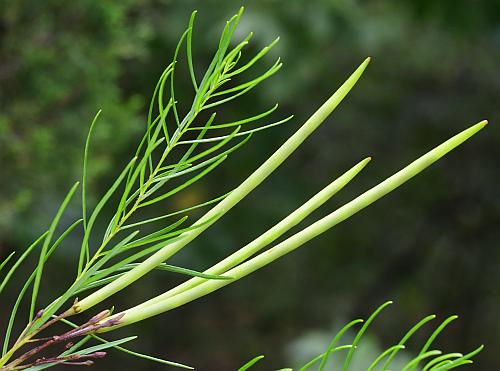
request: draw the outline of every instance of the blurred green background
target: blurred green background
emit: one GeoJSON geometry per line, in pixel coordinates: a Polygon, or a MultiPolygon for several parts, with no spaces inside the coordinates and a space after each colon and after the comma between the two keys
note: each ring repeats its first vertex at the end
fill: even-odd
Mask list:
{"type": "MultiPolygon", "coordinates": [[[[198,75],[208,65],[225,21],[242,5],[247,6],[236,39],[255,31],[247,56],[251,55],[278,36],[282,39],[264,63],[268,65],[279,55],[285,67],[256,91],[226,108],[232,117],[246,117],[280,102],[280,114],[295,113],[294,121],[256,136],[211,177],[176,201],[180,206],[207,199],[233,187],[253,170],[313,112],[367,55],[374,58],[366,73],[344,103],[283,167],[212,229],[174,259],[175,263],[201,270],[264,231],[361,158],[371,154],[375,159],[361,176],[317,214],[317,218],[370,187],[453,134],[486,117],[493,125],[412,182],[298,251],[241,282],[177,310],[123,330],[124,334],[141,335],[132,348],[196,366],[201,370],[232,370],[257,354],[268,355],[260,370],[292,366],[304,356],[321,353],[338,323],[366,315],[388,298],[397,302],[375,323],[370,344],[375,347],[395,343],[403,332],[426,314],[461,316],[437,342],[446,350],[465,352],[484,342],[487,348],[479,357],[475,370],[500,370],[500,260],[499,131],[500,3],[494,0],[400,1],[309,0],[199,1],[136,0],[118,1],[0,0],[0,258],[26,245],[43,231],[69,186],[80,177],[84,139],[94,113],[104,109],[92,146],[90,190],[94,203],[130,156],[145,125],[145,110],[155,82],[168,62],[194,8],[199,11],[193,40],[198,75]]],[[[74,270],[77,233],[52,261],[42,292],[47,302],[60,292],[74,270]]],[[[123,309],[170,287],[179,278],[164,272],[150,274],[112,302],[123,309]]],[[[148,370],[161,368],[116,352],[93,368],[97,370],[123,369],[148,370]]],[[[2,329],[11,303],[2,299],[0,314],[2,329]]],[[[80,214],[77,202],[67,214],[67,222],[80,214]]],[[[192,89],[188,81],[177,90],[192,89]]]]}

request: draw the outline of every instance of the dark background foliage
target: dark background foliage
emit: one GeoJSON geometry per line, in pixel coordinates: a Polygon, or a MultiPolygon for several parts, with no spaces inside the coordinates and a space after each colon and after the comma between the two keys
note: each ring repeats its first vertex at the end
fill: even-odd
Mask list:
{"type": "MultiPolygon", "coordinates": [[[[497,351],[500,347],[499,296],[500,269],[499,238],[500,209],[498,160],[500,139],[498,94],[500,90],[500,3],[492,0],[405,1],[259,0],[243,2],[247,7],[237,36],[256,31],[249,50],[256,51],[278,36],[282,38],[271,57],[282,56],[285,68],[256,92],[226,108],[233,117],[244,117],[279,101],[281,114],[295,113],[294,121],[255,137],[216,174],[175,201],[183,206],[219,194],[221,189],[230,189],[248,174],[309,116],[368,54],[374,59],[357,87],[323,127],[283,167],[227,217],[173,260],[199,270],[264,231],[360,158],[370,154],[375,158],[360,178],[325,207],[329,211],[366,189],[451,135],[486,117],[493,123],[483,133],[407,185],[295,253],[235,285],[181,309],[128,328],[123,333],[141,335],[134,348],[194,365],[200,370],[229,370],[258,354],[267,354],[266,368],[288,366],[293,358],[286,345],[319,329],[327,333],[340,321],[366,315],[387,298],[397,302],[375,327],[380,345],[396,341],[401,332],[426,314],[435,313],[441,317],[455,313],[461,316],[439,341],[444,349],[466,351],[484,342],[487,347],[474,369],[489,370],[500,369],[497,351]]],[[[138,0],[117,1],[83,0],[74,2],[21,0],[0,2],[0,258],[28,243],[44,229],[69,186],[80,177],[83,141],[96,109],[104,109],[93,142],[90,187],[94,203],[133,149],[145,121],[145,108],[158,76],[168,61],[193,9],[199,9],[194,42],[197,70],[208,64],[223,23],[241,5],[233,1],[198,1],[138,0]]],[[[177,278],[164,273],[153,273],[114,299],[118,308],[127,307],[168,288],[177,278]]],[[[42,295],[48,300],[59,292],[74,267],[76,246],[70,244],[53,260],[42,295]]],[[[115,353],[94,369],[157,369],[153,365],[115,353]]],[[[11,302],[2,299],[0,314],[2,328],[11,302]]],[[[77,216],[79,205],[75,204],[68,217],[77,216]]],[[[187,82],[178,91],[191,88],[187,82]]]]}

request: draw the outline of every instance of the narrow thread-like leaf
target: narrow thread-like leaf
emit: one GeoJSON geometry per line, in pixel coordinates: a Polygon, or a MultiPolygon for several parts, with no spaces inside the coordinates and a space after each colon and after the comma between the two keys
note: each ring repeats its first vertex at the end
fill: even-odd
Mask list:
{"type": "MultiPolygon", "coordinates": [[[[33,251],[35,247],[37,247],[42,240],[48,235],[49,231],[46,231],[33,242],[24,252],[14,264],[1,282],[0,287],[0,294],[6,286],[10,280],[12,276],[16,271],[29,254],[33,251]]],[[[5,262],[7,262],[15,253],[11,253],[5,262]]]]}
{"type": "Polygon", "coordinates": [[[246,363],[241,367],[237,370],[240,371],[245,371],[249,369],[258,362],[265,357],[262,355],[259,356],[255,357],[246,363]]]}
{"type": "Polygon", "coordinates": [[[58,210],[51,224],[47,234],[44,241],[39,257],[39,261],[36,269],[36,273],[33,288],[30,311],[29,322],[33,319],[36,308],[36,304],[37,298],[42,276],[43,270],[45,263],[46,259],[46,255],[54,233],[56,228],[58,225],[61,217],[69,203],[79,184],[79,182],[75,183],[66,196],[58,210]]]}

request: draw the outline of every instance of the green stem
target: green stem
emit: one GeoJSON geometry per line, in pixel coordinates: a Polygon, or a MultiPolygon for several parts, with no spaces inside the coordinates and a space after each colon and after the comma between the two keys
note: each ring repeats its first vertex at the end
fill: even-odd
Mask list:
{"type": "Polygon", "coordinates": [[[324,121],[346,96],[356,83],[369,63],[371,58],[367,58],[335,93],[315,112],[297,132],[293,135],[270,157],[265,162],[222,201],[200,218],[195,224],[204,224],[183,234],[179,240],[164,247],[129,272],[85,298],[67,311],[69,315],[84,311],[101,302],[115,293],[120,291],[155,268],[155,267],[169,258],[193,240],[211,225],[219,219],[261,183],[298,148],[303,141],[324,121]]]}
{"type": "Polygon", "coordinates": [[[282,242],[268,250],[224,273],[224,275],[234,278],[230,280],[211,280],[201,284],[189,290],[146,307],[135,307],[120,313],[122,317],[119,325],[112,328],[125,326],[173,309],[206,295],[250,274],[301,246],[310,240],[350,217],[392,191],[419,173],[475,134],[486,125],[488,121],[483,121],[458,134],[416,160],[401,170],[338,209],[282,242]]]}

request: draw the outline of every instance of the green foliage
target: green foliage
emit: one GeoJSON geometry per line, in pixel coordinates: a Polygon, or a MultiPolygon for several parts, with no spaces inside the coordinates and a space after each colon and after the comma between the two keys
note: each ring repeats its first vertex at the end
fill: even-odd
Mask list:
{"type": "MultiPolygon", "coordinates": [[[[100,113],[98,113],[91,125],[85,146],[83,168],[82,206],[83,236],[80,250],[77,275],[73,284],[38,315],[34,316],[37,298],[43,271],[48,258],[53,251],[50,246],[55,230],[78,185],[72,187],[55,216],[49,231],[37,240],[16,262],[2,283],[2,290],[12,274],[24,259],[44,237],[44,242],[39,257],[39,262],[34,272],[33,289],[28,327],[8,352],[8,346],[15,315],[11,319],[4,343],[2,366],[15,350],[24,343],[23,335],[32,336],[44,328],[55,314],[71,297],[80,292],[114,282],[122,272],[126,273],[139,265],[135,261],[178,239],[181,234],[203,226],[204,223],[185,228],[178,228],[187,217],[147,235],[140,235],[138,230],[122,237],[118,236],[128,221],[138,209],[157,203],[187,188],[212,171],[226,159],[228,155],[246,143],[254,132],[285,123],[288,119],[239,132],[242,124],[252,123],[273,113],[272,109],[249,118],[215,126],[215,130],[230,131],[217,137],[204,138],[216,115],[213,109],[249,91],[276,72],[282,65],[278,62],[261,75],[228,89],[221,90],[233,77],[245,71],[263,57],[275,42],[247,62],[235,69],[241,56],[241,50],[251,35],[228,52],[231,39],[241,16],[241,12],[229,20],[221,35],[218,49],[199,86],[194,75],[191,47],[192,31],[195,12],[190,20],[189,27],[183,35],[176,49],[173,60],[161,76],[151,102],[147,129],[136,151],[136,155],[125,167],[109,189],[97,204],[91,214],[87,216],[87,199],[88,159],[90,155],[90,139],[100,113]],[[177,67],[179,52],[186,35],[188,35],[187,50],[188,63],[195,90],[191,109],[181,118],[174,92],[174,72],[177,67]],[[122,189],[117,209],[109,222],[101,244],[94,249],[90,249],[90,241],[94,231],[94,226],[102,210],[118,190],[122,189]],[[164,190],[172,178],[181,178],[187,175],[191,176],[170,189],[164,190]],[[179,160],[170,160],[177,146],[187,146],[179,160]],[[197,131],[195,139],[182,140],[187,134],[189,129],[197,131]],[[118,258],[122,254],[146,245],[136,253],[118,258]],[[207,121],[200,117],[207,110],[212,110],[207,121]],[[165,90],[171,93],[165,106],[164,94],[165,90]],[[232,144],[232,140],[240,136],[245,137],[236,144],[232,144]],[[173,115],[174,127],[167,120],[169,115],[173,115]],[[155,106],[158,111],[156,118],[151,118],[155,106]],[[205,145],[210,145],[196,154],[196,149],[205,145]],[[205,122],[203,126],[191,126],[200,122],[205,122]],[[104,266],[113,259],[114,263],[109,267],[104,266]]],[[[166,264],[159,264],[154,268],[205,279],[226,280],[230,277],[199,272],[166,264]]],[[[14,308],[16,313],[20,300],[31,283],[31,276],[22,290],[14,308]]],[[[175,215],[212,203],[208,201],[170,214],[175,215]]],[[[77,353],[63,354],[68,357],[77,353]]],[[[163,215],[154,220],[164,219],[163,215]]]]}
{"type": "MultiPolygon", "coordinates": [[[[329,370],[347,370],[355,353],[360,347],[360,341],[370,325],[383,310],[393,302],[386,302],[376,309],[373,313],[366,321],[359,319],[350,322],[339,330],[333,339],[326,351],[313,359],[300,368],[300,371],[313,370],[317,370],[321,371],[326,370],[326,366],[329,359],[329,370]],[[353,341],[349,344],[337,345],[347,331],[361,323],[363,324],[356,334],[353,341]],[[344,361],[341,357],[336,354],[345,349],[344,361]]],[[[444,320],[430,335],[418,355],[411,357],[402,367],[403,371],[416,370],[422,363],[422,371],[430,370],[441,371],[453,369],[462,365],[474,363],[470,360],[485,348],[482,345],[469,353],[465,354],[457,353],[443,353],[440,349],[428,350],[438,335],[456,316],[452,316],[444,320]]],[[[367,371],[379,370],[384,371],[389,370],[392,361],[398,352],[405,351],[405,345],[410,338],[428,322],[436,317],[434,314],[423,319],[414,326],[404,335],[398,344],[390,346],[379,354],[367,368],[367,371]]],[[[265,356],[258,356],[251,360],[239,369],[239,371],[248,370],[265,356]]],[[[285,370],[293,370],[291,367],[285,370]]]]}
{"type": "MultiPolygon", "coordinates": [[[[75,221],[69,229],[82,222],[84,232],[81,244],[76,278],[69,288],[35,316],[35,307],[45,264],[53,251],[66,236],[66,231],[51,245],[56,228],[76,188],[72,188],[63,202],[46,234],[36,268],[26,282],[14,307],[14,314],[26,290],[34,282],[28,325],[9,351],[8,347],[15,313],[11,318],[6,336],[1,364],[5,364],[16,350],[53,322],[92,307],[155,268],[193,276],[196,283],[187,288],[183,285],[176,296],[168,292],[138,306],[97,322],[95,331],[107,331],[177,307],[237,280],[272,262],[366,207],[405,182],[483,128],[485,123],[480,123],[457,135],[420,158],[399,172],[327,216],[265,252],[245,261],[295,225],[349,182],[368,163],[364,160],[334,182],[334,191],[329,190],[328,195],[296,211],[253,246],[236,256],[232,256],[218,269],[201,272],[160,263],[174,254],[216,221],[272,173],[335,108],[355,84],[369,61],[364,62],[338,91],[294,135],[253,174],[237,188],[226,195],[179,210],[141,221],[128,222],[139,210],[159,203],[187,189],[213,171],[226,160],[227,156],[247,142],[253,133],[282,124],[289,118],[242,131],[242,126],[267,117],[275,108],[250,117],[212,126],[216,116],[214,109],[247,93],[282,67],[279,60],[263,73],[244,82],[237,81],[234,87],[225,87],[235,76],[243,73],[265,55],[275,42],[266,47],[252,59],[238,67],[242,50],[252,34],[231,49],[231,40],[241,16],[241,12],[229,20],[221,35],[218,49],[202,79],[198,84],[193,60],[192,45],[195,12],[176,49],[173,60],[160,77],[151,102],[146,131],[131,159],[89,215],[87,203],[88,160],[91,155],[90,140],[97,118],[92,123],[84,150],[82,200],[82,219],[75,221]],[[190,79],[194,89],[192,104],[185,114],[176,97],[174,78],[184,41],[190,79]],[[197,222],[186,228],[180,228],[186,217],[144,235],[139,230],[124,232],[129,228],[183,214],[216,202],[220,202],[197,222]],[[75,294],[103,285],[101,289],[74,305],[59,317],[52,318],[75,294]],[[106,224],[107,228],[95,246],[97,221],[102,221],[102,211],[112,203],[116,209],[106,224]],[[205,137],[211,130],[223,130],[222,134],[205,137]],[[138,261],[149,254],[154,254],[143,262],[138,261]],[[242,136],[243,140],[233,144],[235,139],[242,136]]],[[[454,318],[449,318],[433,333],[420,352],[405,368],[411,369],[430,357],[439,356],[427,363],[427,369],[447,369],[467,363],[469,358],[453,354],[442,356],[440,351],[428,350],[435,337],[454,318]]],[[[347,369],[362,334],[382,307],[366,321],[351,345],[336,346],[337,336],[324,354],[316,359],[324,367],[330,354],[343,349],[349,349],[343,369],[347,369]]],[[[94,353],[110,347],[120,350],[118,345],[133,338],[108,342],[97,337],[104,344],[82,350],[77,345],[62,356],[76,356],[94,353]]],[[[373,367],[386,356],[391,356],[404,347],[404,343],[390,347],[375,360],[373,367]]],[[[37,244],[33,244],[12,267],[1,287],[5,286],[11,275],[37,244]]],[[[260,359],[256,358],[243,367],[248,368],[260,359]]],[[[19,363],[14,362],[8,369],[16,369],[19,363]]],[[[7,264],[10,255],[1,267],[7,264]]]]}

